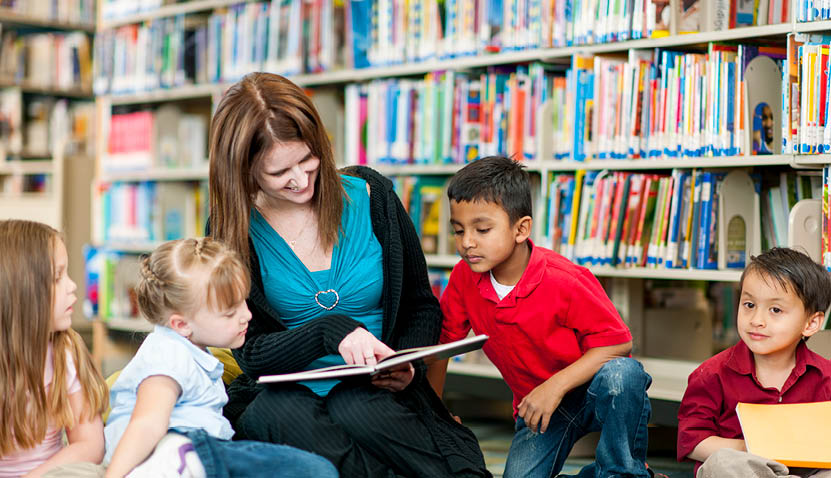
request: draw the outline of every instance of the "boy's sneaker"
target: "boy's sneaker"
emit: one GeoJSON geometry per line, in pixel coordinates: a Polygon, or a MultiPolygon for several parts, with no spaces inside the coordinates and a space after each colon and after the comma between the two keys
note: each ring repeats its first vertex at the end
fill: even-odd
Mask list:
{"type": "Polygon", "coordinates": [[[148,458],[129,473],[125,478],[205,478],[206,474],[204,468],[195,451],[192,442],[186,436],[176,433],[168,433],[160,441],[153,452],[148,458]]]}

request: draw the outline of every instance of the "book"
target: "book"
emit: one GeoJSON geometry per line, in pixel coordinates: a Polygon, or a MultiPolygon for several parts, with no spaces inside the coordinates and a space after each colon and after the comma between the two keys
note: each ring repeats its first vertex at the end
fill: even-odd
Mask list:
{"type": "Polygon", "coordinates": [[[823,468],[831,468],[831,458],[826,445],[827,431],[831,423],[831,401],[794,404],[760,404],[738,403],[736,409],[748,452],[776,461],[790,467],[823,468]]]}
{"type": "Polygon", "coordinates": [[[317,380],[346,377],[360,375],[373,375],[381,371],[421,359],[429,363],[465,353],[481,348],[487,339],[488,335],[477,335],[457,341],[430,346],[418,347],[400,350],[382,359],[375,365],[338,365],[317,369],[285,374],[264,375],[259,378],[258,383],[273,383],[317,380]]]}

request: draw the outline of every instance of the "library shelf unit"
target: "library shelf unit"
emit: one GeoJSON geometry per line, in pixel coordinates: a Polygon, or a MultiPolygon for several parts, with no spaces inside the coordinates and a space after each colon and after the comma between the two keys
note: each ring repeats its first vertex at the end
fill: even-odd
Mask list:
{"type": "MultiPolygon", "coordinates": [[[[652,377],[653,381],[648,393],[651,399],[673,402],[680,402],[686,386],[687,377],[699,364],[698,362],[666,359],[656,359],[648,357],[637,357],[652,377]]],[[[448,366],[448,373],[468,376],[491,380],[503,380],[500,372],[492,365],[488,363],[471,363],[460,361],[449,361],[448,366]]]]}
{"type": "Polygon", "coordinates": [[[15,82],[11,80],[0,80],[0,88],[18,87],[23,94],[50,96],[55,97],[88,100],[92,100],[93,94],[91,89],[84,89],[80,88],[66,89],[35,85],[27,82],[15,82]]]}
{"type": "Polygon", "coordinates": [[[68,22],[47,18],[40,18],[30,15],[20,13],[8,8],[0,8],[0,24],[15,27],[19,27],[36,28],[57,31],[82,31],[90,33],[94,33],[95,29],[95,25],[91,23],[82,23],[68,22]]]}
{"type": "MultiPolygon", "coordinates": [[[[42,64],[44,48],[30,48],[29,35],[37,35],[67,38],[80,37],[91,48],[95,22],[73,21],[56,17],[57,2],[50,5],[51,10],[44,15],[23,11],[34,6],[34,2],[17,2],[17,9],[7,6],[16,2],[4,2],[4,7],[0,8],[0,25],[4,40],[14,36],[14,42],[3,41],[4,64],[0,76],[0,89],[3,93],[0,108],[4,131],[0,140],[0,219],[15,218],[42,221],[62,231],[69,257],[82,258],[82,246],[89,241],[89,195],[75,193],[87,190],[93,176],[92,169],[94,157],[90,149],[91,145],[93,97],[91,84],[85,84],[78,70],[59,81],[54,64],[42,64]],[[83,127],[59,129],[52,126],[61,123],[83,127]],[[25,63],[30,72],[16,69],[25,63]],[[28,49],[24,59],[23,49],[28,49]]],[[[59,49],[52,43],[47,56],[58,61],[57,56],[65,54],[62,64],[71,70],[83,64],[91,70],[79,54],[84,47],[70,48],[65,44],[59,49]]],[[[76,259],[69,262],[69,275],[80,282],[83,277],[84,265],[82,260],[76,259]]],[[[90,327],[79,309],[73,314],[73,326],[83,333],[90,327]]],[[[81,18],[71,1],[60,2],[74,18],[81,18]]]]}
{"type": "Polygon", "coordinates": [[[107,325],[108,329],[127,332],[144,333],[150,333],[153,329],[153,325],[149,322],[140,318],[130,318],[115,317],[108,319],[107,325]]]}
{"type": "Polygon", "coordinates": [[[5,160],[0,165],[0,219],[31,219],[43,222],[61,231],[65,223],[64,216],[64,161],[62,153],[49,154],[49,159],[31,160],[17,159],[5,160]],[[42,183],[42,188],[36,191],[29,190],[30,178],[44,178],[35,182],[42,183]]]}
{"type": "Polygon", "coordinates": [[[119,181],[124,182],[147,181],[196,181],[208,179],[208,169],[207,165],[197,168],[157,168],[141,171],[124,171],[108,172],[102,173],[99,179],[105,182],[112,182],[119,181]]]}
{"type": "MultiPolygon", "coordinates": [[[[339,89],[345,85],[378,79],[415,77],[436,71],[464,71],[492,66],[520,64],[537,61],[565,65],[576,55],[622,54],[630,50],[675,49],[703,51],[709,42],[747,41],[759,43],[770,39],[782,45],[787,34],[817,32],[831,30],[831,22],[794,23],[786,23],[609,43],[532,49],[357,69],[351,69],[288,76],[296,84],[312,89],[339,89]]],[[[809,155],[779,154],[759,156],[728,156],[673,159],[594,160],[582,162],[545,160],[524,162],[529,171],[545,179],[551,172],[572,172],[578,170],[648,171],[700,168],[715,169],[765,167],[800,169],[817,169],[831,162],[831,155],[809,155]]],[[[623,268],[599,267],[590,269],[599,277],[606,278],[612,285],[611,298],[632,330],[636,346],[643,340],[644,289],[646,280],[668,280],[737,283],[742,272],[738,270],[623,268]]],[[[151,107],[174,102],[216,102],[230,83],[211,83],[179,86],[119,94],[107,94],[98,96],[99,116],[106,124],[113,107],[151,107]]],[[[650,394],[651,398],[671,402],[680,401],[686,385],[686,377],[700,362],[637,355],[654,379],[650,394]]],[[[244,2],[225,0],[198,0],[165,6],[151,12],[141,12],[118,19],[98,19],[98,31],[185,14],[208,12],[244,2]]],[[[378,171],[389,176],[450,176],[462,166],[458,164],[372,164],[378,171]]],[[[176,171],[164,172],[156,170],[116,173],[99,172],[98,181],[190,181],[203,178],[176,171]]],[[[502,378],[491,365],[459,362],[451,362],[449,372],[454,375],[477,377],[491,380],[502,378]]],[[[445,269],[452,268],[460,259],[454,254],[427,254],[428,267],[445,269]]],[[[106,247],[133,254],[146,253],[154,244],[109,243],[106,247]]],[[[540,198],[545,197],[546,181],[540,181],[540,198]]],[[[109,324],[98,321],[102,338],[109,324]]],[[[544,201],[539,198],[534,207],[538,212],[544,201]]],[[[536,225],[535,236],[539,236],[541,225],[541,220],[536,225]]],[[[104,152],[103,146],[99,143],[99,156],[104,152]]]]}

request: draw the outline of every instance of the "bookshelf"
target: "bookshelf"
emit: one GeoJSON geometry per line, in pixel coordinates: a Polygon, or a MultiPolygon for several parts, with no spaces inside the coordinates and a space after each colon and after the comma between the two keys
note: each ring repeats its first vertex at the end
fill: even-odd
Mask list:
{"type": "MultiPolygon", "coordinates": [[[[78,281],[83,278],[82,246],[89,239],[89,195],[76,193],[87,189],[93,176],[93,98],[91,84],[91,50],[95,27],[93,0],[71,0],[60,2],[40,2],[9,0],[0,9],[0,124],[0,218],[30,219],[46,223],[62,231],[70,258],[69,275],[78,281]]],[[[90,329],[80,310],[76,310],[72,325],[83,334],[90,329]]]]}
{"type": "Polygon", "coordinates": [[[81,31],[91,33],[95,32],[95,27],[94,22],[77,19],[75,21],[58,19],[53,16],[49,16],[45,17],[31,14],[23,10],[19,11],[12,8],[4,7],[0,7],[0,24],[10,27],[40,28],[55,31],[81,31]]]}
{"type": "MultiPolygon", "coordinates": [[[[831,21],[800,23],[792,20],[784,23],[621,41],[552,47],[533,47],[487,54],[460,55],[456,57],[358,68],[343,67],[326,71],[310,73],[293,72],[289,77],[298,84],[316,92],[332,95],[343,104],[343,87],[392,79],[419,80],[432,72],[447,71],[474,76],[487,69],[538,62],[562,72],[579,57],[608,58],[624,58],[631,52],[646,52],[658,49],[704,54],[711,43],[737,42],[759,45],[785,45],[789,34],[831,31],[831,21]]],[[[677,168],[727,172],[733,170],[810,171],[820,169],[831,161],[830,154],[801,155],[788,153],[752,156],[746,154],[696,157],[669,157],[658,159],[592,159],[584,161],[543,159],[526,161],[527,168],[539,180],[535,200],[535,235],[539,244],[545,226],[540,213],[547,208],[549,180],[552,174],[572,173],[578,170],[642,173],[664,173],[677,168]]],[[[703,281],[711,283],[737,284],[741,270],[693,269],[671,269],[644,267],[615,268],[607,266],[594,266],[591,271],[611,284],[613,301],[629,324],[637,341],[643,340],[645,287],[655,281],[703,281]]],[[[210,111],[232,80],[221,78],[210,81],[200,81],[195,77],[163,87],[144,88],[144,84],[117,92],[103,91],[97,100],[105,129],[113,111],[153,110],[169,103],[210,111]]],[[[223,0],[199,0],[163,6],[150,11],[134,12],[119,18],[99,18],[99,32],[143,25],[180,16],[196,19],[232,11],[235,5],[255,3],[223,0]]],[[[687,376],[701,361],[639,356],[655,380],[650,395],[656,399],[678,401],[682,396],[687,376]]],[[[207,168],[187,169],[161,169],[155,166],[133,171],[105,171],[100,167],[106,146],[99,143],[98,183],[125,182],[187,182],[203,180],[207,177],[207,168]]],[[[387,176],[450,177],[462,164],[393,164],[375,163],[369,164],[387,176]]],[[[450,373],[500,379],[495,369],[482,364],[452,363],[450,373]]],[[[129,254],[139,254],[150,250],[157,242],[137,241],[102,241],[107,248],[129,254]]],[[[447,270],[457,263],[458,257],[445,247],[436,254],[426,254],[428,267],[447,270]]],[[[347,133],[338,127],[332,134],[339,141],[347,133]]],[[[332,112],[344,123],[342,111],[332,112]]],[[[349,156],[341,148],[337,153],[342,158],[349,156]]],[[[132,72],[123,71],[128,80],[132,72]]],[[[99,213],[93,212],[94,219],[99,220],[99,213]]],[[[264,62],[259,68],[269,70],[264,62]]],[[[536,153],[544,157],[541,147],[536,153]]]]}
{"type": "MultiPolygon", "coordinates": [[[[719,32],[712,32],[678,35],[669,37],[634,40],[608,44],[585,45],[570,47],[525,50],[441,60],[432,60],[408,64],[342,70],[311,74],[290,75],[292,81],[301,86],[311,87],[360,82],[376,79],[420,75],[434,71],[450,70],[459,71],[497,65],[505,65],[538,61],[566,60],[577,54],[587,55],[627,51],[631,49],[647,49],[699,46],[716,41],[736,41],[780,36],[796,30],[791,24],[782,24],[740,28],[719,32]]],[[[193,84],[142,92],[109,95],[113,105],[139,104],[197,98],[205,98],[222,93],[231,83],[193,84]]],[[[194,1],[175,5],[184,13],[211,10],[211,4],[221,4],[225,6],[240,2],[220,1],[194,1]]],[[[166,18],[175,14],[161,14],[157,12],[142,19],[166,18]]],[[[113,26],[123,25],[136,22],[117,22],[113,26]]],[[[824,30],[818,29],[804,32],[824,30]]]]}

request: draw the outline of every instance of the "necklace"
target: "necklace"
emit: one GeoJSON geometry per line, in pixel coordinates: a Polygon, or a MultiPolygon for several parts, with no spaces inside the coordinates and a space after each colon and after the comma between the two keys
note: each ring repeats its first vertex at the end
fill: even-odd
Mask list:
{"type": "Polygon", "coordinates": [[[311,217],[314,213],[311,209],[307,210],[303,224],[293,239],[289,239],[285,233],[280,232],[272,215],[267,212],[263,209],[258,208],[261,214],[271,226],[285,241],[294,252],[298,241],[301,237],[307,226],[311,217]],[[272,220],[268,220],[269,216],[271,216],[272,220]]]}
{"type": "Polygon", "coordinates": [[[308,224],[312,213],[311,212],[307,212],[305,219],[302,226],[300,227],[299,231],[293,240],[287,241],[289,247],[294,251],[297,243],[297,242],[302,235],[308,224]]]}

